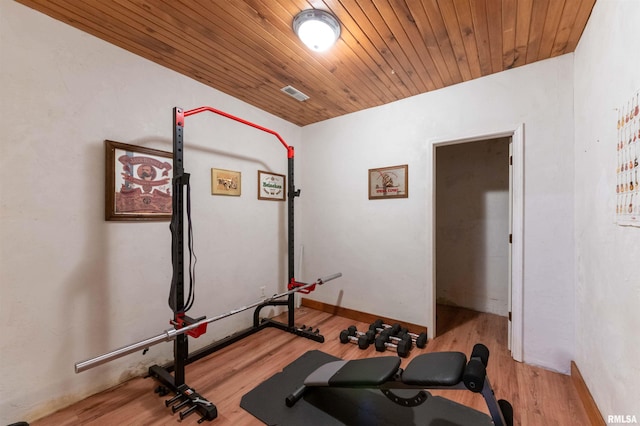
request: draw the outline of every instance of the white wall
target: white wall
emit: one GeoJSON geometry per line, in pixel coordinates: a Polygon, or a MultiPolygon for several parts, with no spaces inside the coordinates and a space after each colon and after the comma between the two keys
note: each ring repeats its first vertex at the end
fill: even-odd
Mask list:
{"type": "Polygon", "coordinates": [[[605,420],[608,415],[634,415],[640,419],[640,401],[637,385],[640,374],[640,229],[616,226],[614,222],[615,210],[617,111],[640,86],[640,2],[629,0],[597,1],[575,54],[575,107],[576,265],[576,362],[605,420]]]}
{"type": "Polygon", "coordinates": [[[428,326],[432,332],[433,283],[432,246],[434,224],[431,199],[433,143],[512,131],[524,122],[524,206],[524,361],[568,373],[574,347],[573,162],[573,56],[566,55],[444,89],[308,126],[303,129],[304,157],[301,169],[303,188],[301,242],[304,246],[303,268],[305,277],[312,277],[327,271],[340,270],[345,276],[323,291],[310,295],[320,301],[428,326]],[[371,200],[367,199],[367,169],[399,164],[409,164],[409,199],[371,200]]]}
{"type": "MultiPolygon", "coordinates": [[[[145,356],[133,355],[75,376],[72,363],[164,331],[171,313],[166,303],[171,274],[168,223],[108,223],[103,221],[104,138],[167,150],[171,149],[171,107],[212,105],[276,130],[297,149],[296,185],[303,190],[295,211],[304,252],[302,280],[340,271],[345,275],[311,296],[318,300],[430,326],[433,288],[433,221],[431,200],[433,143],[501,132],[525,123],[525,331],[525,361],[565,372],[574,356],[603,414],[636,414],[640,411],[634,391],[638,372],[640,283],[637,272],[640,236],[637,230],[613,225],[615,152],[613,148],[615,109],[639,86],[639,1],[598,1],[575,56],[567,55],[317,124],[301,129],[15,3],[0,0],[0,124],[5,132],[0,140],[0,319],[4,336],[0,343],[0,423],[33,419],[145,370],[145,366],[171,358],[169,344],[156,346],[145,356]],[[367,168],[409,163],[409,199],[368,201],[367,168]]],[[[281,290],[285,282],[285,204],[255,201],[255,170],[264,169],[285,173],[284,151],[273,137],[208,114],[187,118],[187,169],[193,176],[199,299],[192,313],[213,315],[256,299],[263,284],[269,292],[281,290]],[[209,170],[213,166],[243,172],[243,197],[237,198],[210,197],[209,170]]],[[[206,338],[216,338],[247,325],[247,315],[239,315],[211,326],[206,338]]]]}
{"type": "MultiPolygon", "coordinates": [[[[171,276],[169,223],[117,223],[104,221],[104,139],[172,151],[172,107],[179,106],[188,109],[208,104],[277,131],[291,146],[300,140],[300,128],[11,1],[0,1],[0,126],[3,130],[0,152],[1,217],[0,226],[0,323],[2,327],[0,374],[0,424],[33,419],[145,371],[147,366],[172,359],[172,344],[153,346],[147,355],[133,354],[76,376],[73,366],[76,362],[157,334],[168,328],[171,311],[167,304],[171,276]]],[[[260,299],[259,286],[266,286],[267,295],[282,291],[286,284],[286,203],[257,200],[257,169],[286,173],[286,151],[275,137],[207,112],[185,119],[185,169],[192,174],[193,213],[197,264],[197,301],[190,314],[212,316],[260,299]],[[210,171],[212,167],[242,171],[242,197],[214,197],[210,195],[210,171]]],[[[204,337],[192,341],[193,349],[251,324],[251,311],[214,323],[204,337]]]]}
{"type": "Polygon", "coordinates": [[[509,138],[500,138],[437,147],[436,153],[436,303],[463,307],[478,311],[507,316],[509,311],[508,299],[509,289],[509,242],[509,138]]]}

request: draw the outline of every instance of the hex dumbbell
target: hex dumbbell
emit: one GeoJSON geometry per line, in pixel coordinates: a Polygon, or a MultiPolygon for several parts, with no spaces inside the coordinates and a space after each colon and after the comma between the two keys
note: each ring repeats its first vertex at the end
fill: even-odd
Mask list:
{"type": "MultiPolygon", "coordinates": [[[[375,331],[368,330],[367,332],[362,332],[358,331],[356,327],[354,325],[350,325],[347,329],[350,335],[358,337],[359,339],[363,339],[366,340],[367,344],[363,349],[367,349],[366,348],[369,344],[373,344],[375,339],[376,335],[375,331]]],[[[364,346],[364,344],[359,344],[359,346],[364,346]]]]}
{"type": "Polygon", "coordinates": [[[397,323],[391,326],[383,327],[382,320],[376,320],[374,323],[370,324],[369,329],[373,333],[381,335],[384,333],[385,337],[384,341],[394,340],[389,337],[399,337],[403,333],[401,326],[397,323]]]}
{"type": "Polygon", "coordinates": [[[401,330],[401,325],[396,323],[392,325],[384,324],[382,320],[380,319],[379,319],[375,321],[369,326],[369,329],[377,332],[381,332],[386,329],[390,329],[391,335],[397,335],[401,330]]]}
{"type": "Polygon", "coordinates": [[[418,348],[422,348],[426,347],[427,341],[427,335],[425,331],[419,334],[411,333],[406,328],[402,327],[397,323],[392,325],[386,324],[380,319],[379,319],[372,323],[369,329],[389,329],[392,331],[392,335],[397,335],[403,331],[410,336],[412,340],[418,348]]]}
{"type": "Polygon", "coordinates": [[[367,349],[372,342],[373,344],[375,337],[375,333],[370,331],[365,333],[359,332],[355,326],[351,326],[346,330],[341,331],[339,338],[342,344],[351,343],[357,344],[360,349],[367,349]]]}
{"type": "Polygon", "coordinates": [[[375,345],[376,351],[382,352],[388,350],[396,351],[400,357],[407,357],[410,351],[412,344],[411,339],[407,336],[400,338],[390,335],[390,332],[384,330],[375,340],[375,345]],[[390,343],[389,340],[393,340],[397,343],[390,343]]]}
{"type": "Polygon", "coordinates": [[[390,328],[382,331],[380,335],[384,336],[386,340],[391,343],[397,344],[401,341],[407,341],[408,346],[410,351],[413,347],[413,341],[410,336],[406,332],[406,331],[401,329],[397,335],[393,335],[390,328]]]}
{"type": "Polygon", "coordinates": [[[408,331],[405,331],[405,334],[409,336],[418,348],[422,348],[426,347],[427,341],[427,333],[423,332],[419,334],[412,333],[408,331]]]}

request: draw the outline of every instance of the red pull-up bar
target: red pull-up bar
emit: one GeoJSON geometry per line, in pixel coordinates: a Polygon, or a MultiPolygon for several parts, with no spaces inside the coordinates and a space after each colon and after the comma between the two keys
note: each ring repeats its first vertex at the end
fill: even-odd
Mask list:
{"type": "Polygon", "coordinates": [[[205,111],[209,111],[236,121],[273,135],[277,137],[278,139],[287,150],[288,158],[294,158],[294,148],[288,145],[278,133],[272,130],[227,113],[209,106],[205,106],[193,109],[177,113],[179,115],[176,117],[177,125],[184,126],[184,117],[197,114],[205,111]]]}

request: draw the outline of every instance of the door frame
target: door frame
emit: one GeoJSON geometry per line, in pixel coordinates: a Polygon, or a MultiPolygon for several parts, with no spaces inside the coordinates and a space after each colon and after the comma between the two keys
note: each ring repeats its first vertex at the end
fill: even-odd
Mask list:
{"type": "Polygon", "coordinates": [[[427,326],[432,339],[436,334],[436,253],[435,246],[436,224],[436,189],[436,148],[441,146],[506,137],[511,137],[512,147],[512,202],[511,206],[512,216],[511,273],[511,320],[510,324],[511,336],[511,355],[517,361],[523,362],[523,339],[524,321],[523,310],[524,296],[523,292],[524,240],[524,122],[509,128],[486,132],[479,132],[435,139],[430,141],[430,149],[427,149],[427,164],[431,164],[431,177],[427,186],[427,199],[431,206],[431,222],[428,226],[431,230],[431,238],[427,240],[430,247],[431,257],[431,316],[428,320],[427,326]]]}

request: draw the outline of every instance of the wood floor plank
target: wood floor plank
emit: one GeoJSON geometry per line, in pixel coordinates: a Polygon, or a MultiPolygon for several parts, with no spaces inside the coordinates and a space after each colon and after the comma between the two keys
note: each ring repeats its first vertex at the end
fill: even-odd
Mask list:
{"type": "MultiPolygon", "coordinates": [[[[371,348],[365,351],[352,344],[341,344],[338,339],[339,332],[353,324],[360,330],[367,330],[369,325],[306,307],[302,307],[295,312],[298,323],[318,327],[327,340],[322,344],[289,334],[274,328],[266,329],[221,350],[188,366],[186,371],[187,383],[217,406],[219,415],[210,425],[261,425],[259,421],[239,406],[242,396],[309,350],[317,349],[344,359],[354,359],[389,355],[391,352],[380,353],[371,348]]],[[[438,305],[437,317],[438,337],[429,342],[425,349],[414,349],[408,358],[402,360],[402,367],[406,367],[410,360],[421,353],[441,351],[461,351],[469,354],[474,344],[480,342],[486,345],[491,353],[487,372],[497,398],[509,399],[514,408],[514,424],[527,426],[548,425],[588,425],[589,420],[569,376],[564,375],[514,361],[506,348],[507,322],[505,317],[438,305]]],[[[163,400],[153,392],[157,384],[153,379],[140,377],[128,381],[116,387],[87,398],[45,418],[32,422],[32,426],[101,425],[149,425],[156,426],[197,425],[198,415],[191,416],[180,422],[179,417],[164,406],[163,400]]],[[[444,391],[431,392],[487,413],[486,406],[481,396],[467,391],[444,391]]]]}

